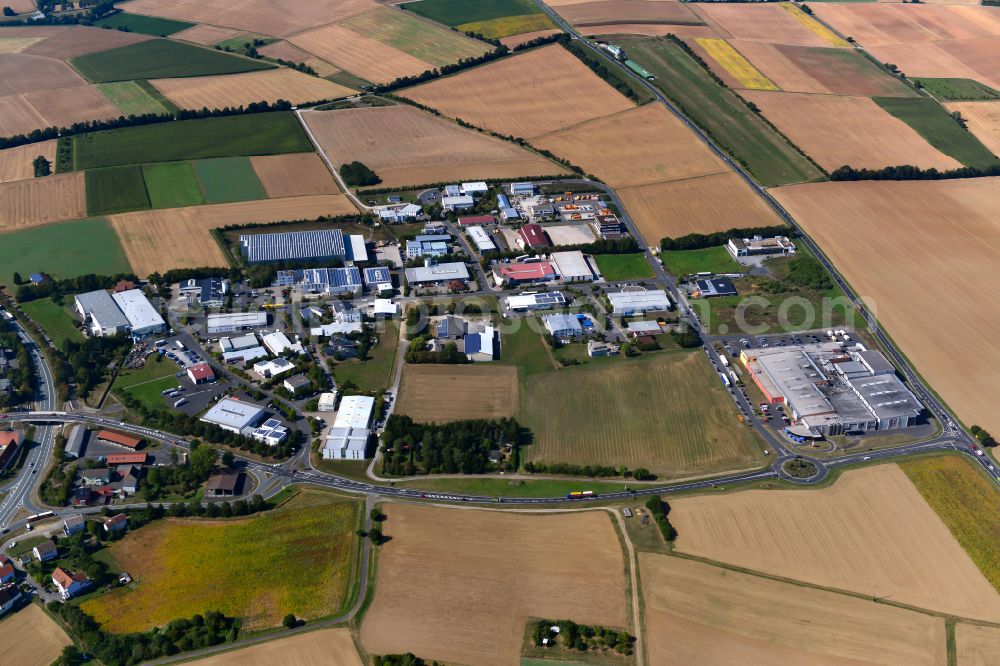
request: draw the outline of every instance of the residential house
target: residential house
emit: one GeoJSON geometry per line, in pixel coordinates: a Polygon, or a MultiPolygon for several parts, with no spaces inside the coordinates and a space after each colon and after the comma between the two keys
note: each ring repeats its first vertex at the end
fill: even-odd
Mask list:
{"type": "Polygon", "coordinates": [[[84,573],[80,572],[72,573],[58,566],[52,574],[52,580],[59,591],[61,597],[65,600],[67,600],[79,594],[91,586],[91,581],[84,573]]]}
{"type": "Polygon", "coordinates": [[[58,555],[58,549],[54,542],[50,539],[43,542],[37,545],[32,549],[32,553],[39,562],[49,561],[55,559],[58,555]]]}
{"type": "Polygon", "coordinates": [[[121,513],[107,518],[103,522],[104,531],[110,534],[123,531],[127,526],[127,514],[121,513]]]}
{"type": "Polygon", "coordinates": [[[85,530],[86,522],[83,516],[77,515],[69,517],[64,520],[64,532],[67,536],[71,536],[85,530]]]}
{"type": "Polygon", "coordinates": [[[8,559],[0,567],[0,585],[14,582],[16,578],[16,570],[8,559]]]}
{"type": "Polygon", "coordinates": [[[22,597],[21,591],[15,586],[12,585],[2,589],[0,589],[0,614],[3,614],[13,609],[20,601],[22,597]]]}
{"type": "Polygon", "coordinates": [[[84,486],[90,488],[109,484],[112,476],[109,469],[87,469],[82,472],[81,476],[84,486]]]}

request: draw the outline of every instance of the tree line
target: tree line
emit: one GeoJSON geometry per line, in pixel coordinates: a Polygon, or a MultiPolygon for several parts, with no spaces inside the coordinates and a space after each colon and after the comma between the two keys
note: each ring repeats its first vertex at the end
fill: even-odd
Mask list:
{"type": "Polygon", "coordinates": [[[620,93],[634,102],[640,102],[641,98],[629,79],[620,75],[618,71],[607,67],[603,58],[596,56],[588,49],[580,45],[579,41],[571,41],[568,34],[563,33],[561,42],[566,49],[591,69],[594,73],[616,89],[620,93]]]}
{"type": "Polygon", "coordinates": [[[417,474],[448,473],[480,474],[500,470],[516,470],[519,445],[522,435],[522,427],[515,419],[505,418],[494,420],[478,419],[436,424],[415,423],[411,417],[394,414],[389,417],[382,435],[383,473],[405,476],[417,474]],[[489,462],[489,452],[506,446],[513,448],[510,460],[497,464],[489,462]]]}
{"type": "Polygon", "coordinates": [[[584,476],[592,478],[603,477],[616,477],[633,478],[637,480],[655,480],[657,476],[645,468],[637,468],[631,471],[625,466],[580,465],[560,462],[549,463],[528,461],[524,465],[524,471],[530,474],[546,474],[580,476],[584,476]]]}
{"type": "Polygon", "coordinates": [[[741,228],[732,228],[726,231],[716,232],[706,234],[694,233],[674,238],[663,238],[660,242],[661,251],[674,251],[702,249],[719,246],[726,244],[730,238],[745,238],[759,235],[763,237],[780,236],[795,237],[795,230],[787,225],[774,225],[768,226],[741,228]]]}
{"type": "Polygon", "coordinates": [[[1000,176],[1000,163],[985,168],[966,166],[948,170],[939,170],[935,168],[922,169],[913,165],[888,166],[880,169],[856,168],[846,165],[835,170],[830,175],[831,181],[888,180],[900,181],[909,180],[939,180],[988,177],[1000,176]]]}
{"type": "Polygon", "coordinates": [[[972,425],[970,431],[973,436],[983,447],[993,447],[997,445],[997,442],[991,434],[977,425],[972,425]]]}
{"type": "Polygon", "coordinates": [[[15,330],[13,323],[0,318],[0,355],[4,354],[5,349],[13,350],[15,363],[9,364],[5,376],[0,372],[0,378],[7,378],[10,383],[10,393],[0,392],[0,407],[5,408],[26,403],[32,400],[34,396],[34,382],[31,357],[25,345],[15,330]]]}
{"type": "Polygon", "coordinates": [[[609,649],[627,656],[633,653],[636,638],[627,632],[601,626],[594,626],[579,624],[569,620],[561,620],[555,621],[543,619],[536,621],[531,634],[533,642],[537,648],[546,645],[560,645],[564,648],[584,652],[595,650],[609,649]],[[557,632],[552,628],[557,627],[557,632]]]}
{"type": "Polygon", "coordinates": [[[661,496],[653,496],[648,499],[645,505],[652,515],[664,538],[668,542],[673,542],[676,538],[677,534],[667,517],[670,511],[670,507],[668,503],[662,500],[661,496]]]}
{"type": "Polygon", "coordinates": [[[51,279],[39,284],[20,284],[15,291],[15,298],[19,303],[23,303],[49,297],[56,299],[63,296],[105,289],[111,289],[120,281],[124,280],[137,282],[136,275],[129,273],[122,273],[109,276],[88,274],[76,277],[57,280],[51,279]]]}

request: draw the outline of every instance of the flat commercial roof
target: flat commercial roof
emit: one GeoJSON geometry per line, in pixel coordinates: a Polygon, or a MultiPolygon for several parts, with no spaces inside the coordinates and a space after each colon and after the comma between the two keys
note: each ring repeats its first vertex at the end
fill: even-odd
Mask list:
{"type": "Polygon", "coordinates": [[[565,295],[561,292],[545,292],[541,293],[517,294],[507,297],[507,304],[510,309],[515,310],[539,307],[556,307],[564,305],[567,301],[565,295]]]}
{"type": "Polygon", "coordinates": [[[348,259],[357,263],[364,263],[368,261],[368,256],[364,238],[362,235],[349,235],[347,238],[348,242],[345,247],[348,259]]]}
{"type": "Polygon", "coordinates": [[[239,431],[245,428],[256,424],[264,414],[264,409],[257,405],[229,398],[224,398],[217,403],[201,417],[202,421],[239,431]]]}
{"type": "Polygon", "coordinates": [[[118,306],[127,318],[132,329],[141,331],[158,327],[165,327],[164,320],[142,292],[136,289],[115,293],[112,297],[118,306]]]}
{"type": "Polygon", "coordinates": [[[477,225],[473,225],[468,228],[468,234],[476,245],[480,252],[495,250],[496,246],[490,235],[482,226],[477,225]]]}
{"type": "Polygon", "coordinates": [[[545,325],[552,334],[558,331],[572,331],[576,333],[582,333],[582,324],[576,315],[564,314],[560,314],[547,315],[543,320],[545,325]]]}
{"type": "Polygon", "coordinates": [[[370,286],[378,284],[391,284],[391,271],[386,267],[373,267],[364,269],[363,274],[363,278],[366,285],[370,286]]]}
{"type": "Polygon", "coordinates": [[[461,262],[452,262],[428,266],[424,266],[406,269],[405,274],[409,283],[432,282],[441,282],[453,280],[468,280],[470,276],[467,268],[465,264],[461,262]]]}
{"type": "Polygon", "coordinates": [[[641,290],[639,291],[613,292],[606,294],[615,311],[630,310],[642,310],[646,311],[655,310],[668,310],[672,306],[665,290],[641,290]]]}
{"type": "Polygon", "coordinates": [[[564,251],[551,253],[550,258],[554,264],[559,275],[565,280],[584,279],[592,279],[594,275],[592,270],[582,251],[564,251]]]}
{"type": "Polygon", "coordinates": [[[347,254],[341,229],[325,229],[320,230],[241,235],[240,240],[242,252],[250,263],[273,261],[343,257],[347,254]]]}
{"type": "Polygon", "coordinates": [[[211,333],[214,329],[225,328],[243,328],[262,327],[267,325],[267,313],[263,311],[249,312],[223,314],[209,314],[207,318],[207,327],[211,333]]]}
{"type": "Polygon", "coordinates": [[[342,428],[355,428],[364,429],[368,427],[374,406],[374,397],[352,395],[343,397],[333,425],[333,429],[342,428]]]}
{"type": "Polygon", "coordinates": [[[114,298],[105,290],[97,290],[76,295],[75,299],[85,314],[90,316],[104,328],[123,328],[129,325],[129,321],[118,305],[114,298]]]}

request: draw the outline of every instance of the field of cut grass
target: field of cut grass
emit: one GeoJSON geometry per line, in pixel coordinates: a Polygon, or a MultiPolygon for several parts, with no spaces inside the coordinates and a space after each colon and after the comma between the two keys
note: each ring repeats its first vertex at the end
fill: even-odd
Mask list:
{"type": "Polygon", "coordinates": [[[98,90],[122,111],[124,116],[151,114],[160,114],[169,113],[171,109],[147,90],[148,85],[135,81],[118,82],[97,84],[98,90]]]}
{"type": "Polygon", "coordinates": [[[518,325],[515,331],[501,335],[501,363],[518,367],[519,376],[522,380],[529,375],[550,371],[556,368],[549,351],[540,333],[544,328],[539,319],[523,319],[513,320],[518,325]]]}
{"type": "Polygon", "coordinates": [[[95,21],[93,25],[100,27],[115,29],[123,28],[130,32],[164,37],[194,26],[192,23],[161,18],[120,12],[95,21]]]}
{"type": "Polygon", "coordinates": [[[207,204],[225,203],[268,198],[267,194],[247,157],[229,157],[194,161],[194,171],[207,204]]]}
{"type": "Polygon", "coordinates": [[[44,272],[58,279],[69,278],[89,274],[99,274],[104,275],[129,272],[131,269],[118,238],[106,220],[101,217],[73,221],[42,226],[0,235],[0,281],[11,286],[13,272],[19,272],[24,277],[33,272],[44,272]]]}
{"type": "Polygon", "coordinates": [[[290,111],[258,114],[198,119],[95,132],[73,137],[73,169],[88,169],[97,167],[218,157],[277,154],[303,152],[312,152],[313,148],[295,116],[290,111]]]}
{"type": "Polygon", "coordinates": [[[132,80],[231,74],[275,68],[272,64],[193,45],[164,39],[154,39],[126,46],[85,55],[73,59],[69,62],[85,78],[95,83],[132,80]]]}
{"type": "Polygon", "coordinates": [[[647,38],[619,38],[616,43],[623,47],[635,61],[656,76],[655,85],[681,107],[683,111],[725,148],[732,152],[760,183],[767,185],[777,185],[821,179],[824,174],[779,133],[749,109],[735,93],[716,82],[705,68],[698,63],[675,42],[665,37],[647,38]]]}
{"type": "Polygon", "coordinates": [[[730,273],[739,271],[740,267],[723,245],[699,250],[669,251],[661,252],[660,256],[666,269],[675,276],[683,276],[701,272],[724,273],[730,273]]]}
{"type": "Polygon", "coordinates": [[[647,259],[645,253],[596,255],[594,257],[600,271],[606,280],[612,281],[648,278],[654,277],[654,272],[647,259]]]}
{"type": "Polygon", "coordinates": [[[26,302],[21,304],[22,309],[38,324],[44,329],[54,344],[61,349],[65,340],[83,341],[84,336],[75,325],[75,320],[71,312],[71,299],[67,299],[66,305],[59,305],[48,298],[26,302]]]}
{"type": "Polygon", "coordinates": [[[940,101],[988,101],[1000,99],[1000,92],[993,89],[972,79],[950,78],[914,78],[913,80],[922,85],[925,90],[940,101]]]}
{"type": "Polygon", "coordinates": [[[963,458],[956,456],[942,456],[905,461],[898,463],[924,498],[937,513],[956,539],[994,587],[1000,590],[1000,531],[996,530],[1000,522],[1000,498],[995,487],[976,466],[963,458]]]}
{"type": "Polygon", "coordinates": [[[339,386],[349,381],[357,386],[360,391],[377,391],[387,389],[390,382],[398,348],[399,334],[399,324],[394,321],[387,321],[378,346],[371,348],[367,361],[350,360],[337,364],[334,370],[334,375],[339,386]]]}
{"type": "Polygon", "coordinates": [[[469,2],[465,0],[419,0],[421,1],[402,4],[401,8],[452,27],[475,22],[483,22],[506,17],[527,15],[539,13],[538,6],[530,0],[492,0],[488,2],[469,2]]]}
{"type": "Polygon", "coordinates": [[[188,162],[168,162],[164,163],[145,164],[141,167],[150,203],[152,208],[172,208],[205,203],[192,165],[188,162]]]}
{"type": "Polygon", "coordinates": [[[877,97],[873,100],[885,110],[911,127],[934,147],[967,166],[985,168],[999,164],[998,159],[970,132],[962,128],[956,121],[942,106],[932,99],[920,98],[877,97]]]}
{"type": "Polygon", "coordinates": [[[144,367],[137,369],[123,370],[115,379],[111,391],[117,394],[127,394],[134,398],[147,407],[154,409],[163,407],[164,401],[162,391],[178,385],[176,374],[179,370],[177,366],[168,360],[161,360],[157,363],[156,358],[162,358],[157,355],[149,359],[144,367]]]}
{"type": "Polygon", "coordinates": [[[164,519],[131,533],[110,547],[114,560],[127,569],[137,583],[91,598],[80,606],[102,624],[104,630],[114,633],[141,631],[212,609],[244,619],[244,629],[261,629],[279,625],[287,612],[308,620],[334,614],[347,603],[353,574],[358,503],[339,500],[322,491],[304,490],[279,509],[245,518],[228,520],[164,519]]]}
{"type": "Polygon", "coordinates": [[[89,170],[86,173],[86,190],[87,210],[89,215],[99,215],[147,209],[151,206],[146,190],[141,167],[136,164],[89,170]]]}

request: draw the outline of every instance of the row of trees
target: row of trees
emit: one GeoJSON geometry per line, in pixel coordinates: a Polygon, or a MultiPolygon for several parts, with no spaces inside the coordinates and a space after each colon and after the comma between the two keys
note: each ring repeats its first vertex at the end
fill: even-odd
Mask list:
{"type": "Polygon", "coordinates": [[[653,496],[648,499],[645,506],[649,509],[665,540],[669,542],[675,540],[677,534],[667,517],[670,511],[670,505],[658,496],[653,496]]]}
{"type": "Polygon", "coordinates": [[[450,422],[441,425],[416,423],[410,417],[393,414],[387,421],[382,437],[383,473],[408,476],[416,474],[449,473],[480,474],[498,470],[516,470],[519,444],[522,437],[522,428],[516,420],[508,418],[493,420],[480,419],[450,422]],[[491,463],[488,457],[491,451],[506,447],[512,447],[510,459],[499,464],[491,463]]]}
{"type": "Polygon", "coordinates": [[[632,655],[636,638],[627,632],[601,626],[594,626],[579,624],[569,620],[552,621],[543,619],[536,622],[532,632],[532,639],[537,648],[546,645],[560,645],[567,649],[573,649],[581,651],[609,649],[624,655],[632,655]],[[553,631],[552,627],[558,627],[558,631],[553,631]]]}
{"type": "Polygon", "coordinates": [[[744,238],[758,235],[766,237],[781,235],[790,237],[794,235],[794,229],[784,225],[775,225],[747,228],[734,228],[724,231],[704,234],[700,233],[694,233],[674,238],[663,238],[660,243],[661,251],[672,251],[702,249],[723,245],[731,238],[744,238]]]}
{"type": "Polygon", "coordinates": [[[890,166],[879,169],[856,168],[846,165],[837,169],[829,175],[832,181],[885,180],[935,180],[969,178],[1000,176],[1000,163],[985,168],[965,166],[949,170],[939,170],[935,168],[922,169],[913,165],[890,166]]]}
{"type": "Polygon", "coordinates": [[[10,383],[10,393],[0,392],[0,409],[23,404],[32,400],[34,393],[34,381],[30,354],[21,339],[17,334],[11,322],[0,320],[0,355],[6,349],[13,350],[15,363],[9,365],[5,375],[0,374],[0,378],[6,378],[10,383]]]}
{"type": "MultiPolygon", "coordinates": [[[[48,280],[40,284],[20,284],[14,294],[18,302],[22,303],[49,297],[56,299],[63,296],[102,289],[109,289],[114,287],[119,281],[124,280],[137,281],[136,275],[128,273],[122,273],[109,276],[103,275],[88,274],[76,277],[58,280],[48,280]]],[[[15,283],[19,282],[15,278],[15,283]]]]}
{"type": "Polygon", "coordinates": [[[524,466],[524,472],[531,473],[594,477],[615,477],[634,478],[641,481],[646,480],[655,480],[657,476],[645,468],[637,468],[631,471],[625,466],[618,467],[594,465],[580,465],[560,462],[550,463],[528,461],[524,466]]]}

